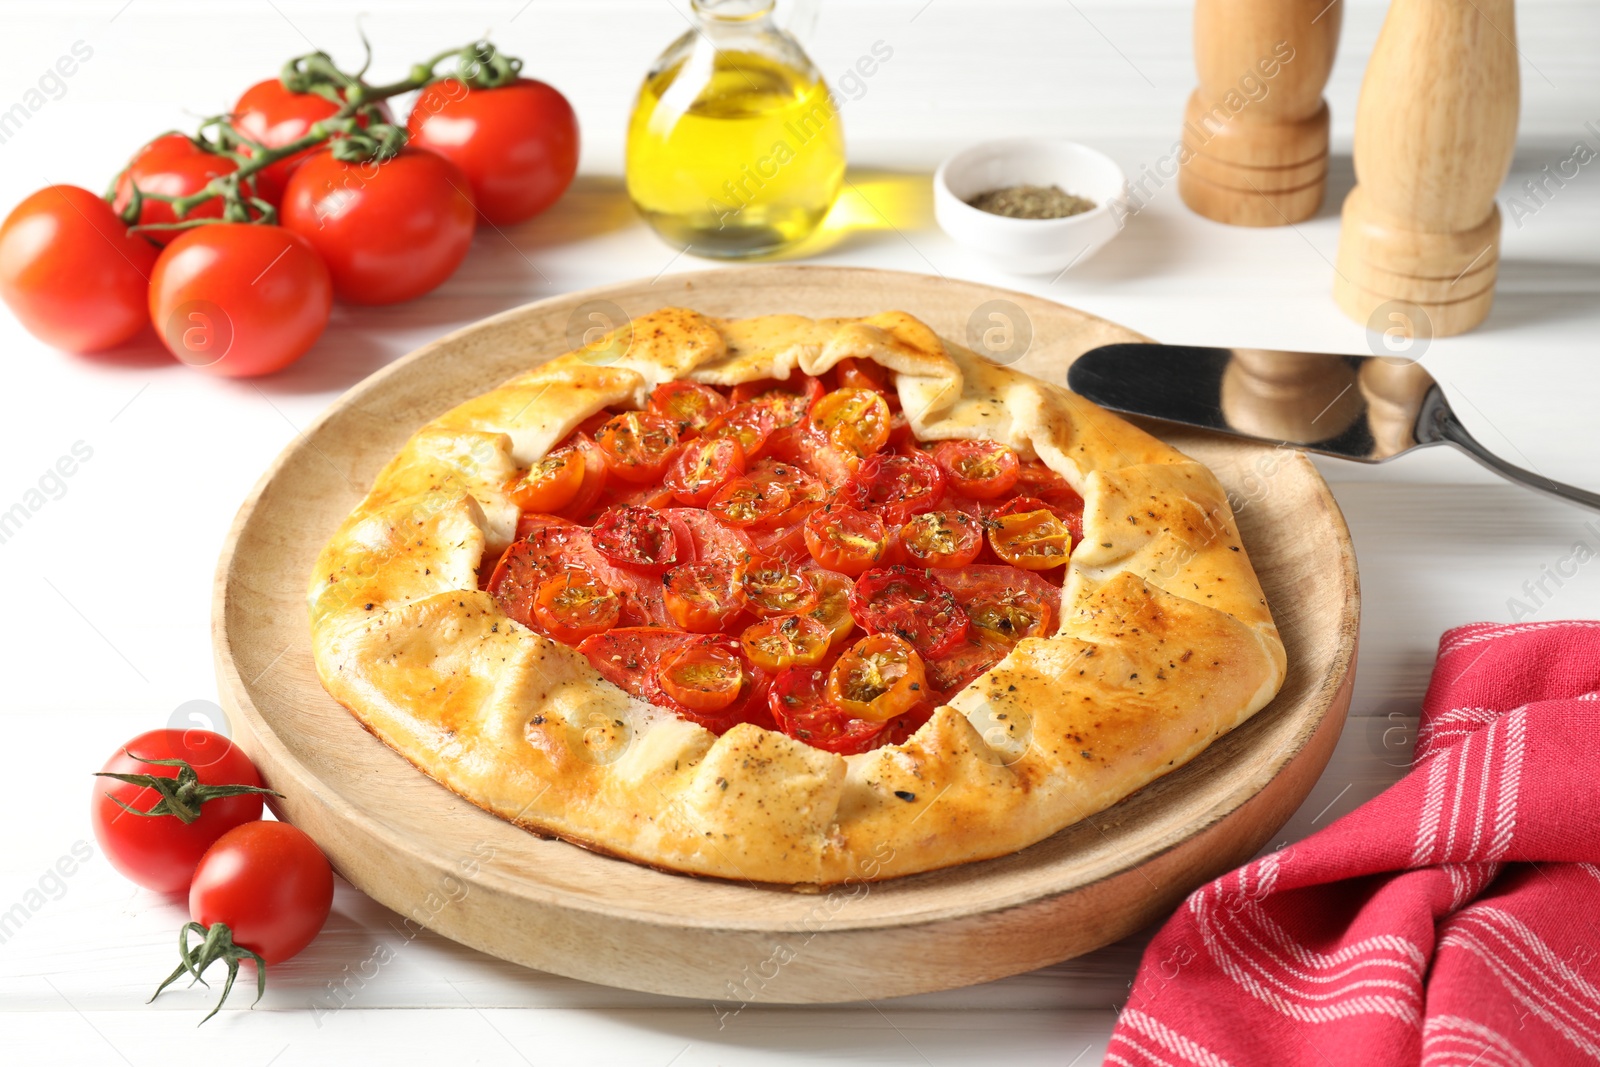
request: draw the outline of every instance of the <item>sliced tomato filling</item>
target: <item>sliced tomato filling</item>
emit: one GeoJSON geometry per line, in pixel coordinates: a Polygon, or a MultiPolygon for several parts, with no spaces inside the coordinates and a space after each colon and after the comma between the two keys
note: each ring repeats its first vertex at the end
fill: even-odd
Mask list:
{"type": "Polygon", "coordinates": [[[1081,536],[1083,502],[1064,476],[1000,443],[972,440],[919,443],[901,409],[892,373],[871,361],[846,359],[821,378],[802,375],[725,387],[673,381],[655,388],[644,411],[601,410],[505,486],[521,513],[515,542],[481,572],[480,582],[511,619],[583,653],[602,676],[634,696],[720,733],[743,721],[774,729],[823,750],[849,754],[907,740],[940,705],[1007,656],[1019,640],[1049,636],[1059,627],[1063,568],[1081,536]]]}

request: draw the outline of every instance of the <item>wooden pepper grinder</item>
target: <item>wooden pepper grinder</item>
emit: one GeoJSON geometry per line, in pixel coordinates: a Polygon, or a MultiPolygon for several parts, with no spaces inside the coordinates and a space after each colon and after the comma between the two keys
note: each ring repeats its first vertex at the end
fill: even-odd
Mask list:
{"type": "Polygon", "coordinates": [[[1188,100],[1183,128],[1179,188],[1183,200],[1194,212],[1219,222],[1249,226],[1279,226],[1310,218],[1322,204],[1326,182],[1330,115],[1322,95],[1334,60],[1342,15],[1340,0],[1197,0],[1194,19],[1194,50],[1200,84],[1188,100]]]}
{"type": "Polygon", "coordinates": [[[1494,198],[1510,167],[1519,113],[1519,76],[1512,0],[1393,0],[1366,71],[1356,117],[1354,161],[1358,183],[1344,203],[1333,295],[1350,317],[1377,328],[1436,336],[1460,333],[1477,326],[1489,313],[1497,274],[1501,220],[1494,198]],[[1411,308],[1373,324],[1373,316],[1391,300],[1415,306],[1427,320],[1419,325],[1411,308]]]}

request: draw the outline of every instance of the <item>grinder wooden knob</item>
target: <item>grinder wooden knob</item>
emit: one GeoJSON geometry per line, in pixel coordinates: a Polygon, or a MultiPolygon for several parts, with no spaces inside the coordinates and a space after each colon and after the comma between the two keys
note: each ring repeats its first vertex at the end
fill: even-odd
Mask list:
{"type": "Polygon", "coordinates": [[[1197,0],[1194,19],[1194,51],[1200,84],[1187,103],[1180,155],[1179,191],[1186,204],[1197,213],[1220,222],[1250,226],[1287,225],[1313,216],[1323,200],[1327,170],[1330,114],[1322,95],[1334,60],[1342,14],[1340,0],[1197,0]]]}
{"type": "Polygon", "coordinates": [[[1412,334],[1440,336],[1468,331],[1489,314],[1499,259],[1500,217],[1494,198],[1511,164],[1519,111],[1519,79],[1512,0],[1393,0],[1367,68],[1356,116],[1354,163],[1358,183],[1344,202],[1334,296],[1345,313],[1365,324],[1390,301],[1415,307],[1383,319],[1412,334]]]}

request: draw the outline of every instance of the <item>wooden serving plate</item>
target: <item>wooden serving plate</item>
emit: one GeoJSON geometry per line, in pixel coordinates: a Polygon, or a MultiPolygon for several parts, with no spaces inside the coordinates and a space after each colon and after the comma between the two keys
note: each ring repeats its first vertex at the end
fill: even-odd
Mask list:
{"type": "Polygon", "coordinates": [[[1122,327],[1035,297],[976,284],[887,271],[774,265],[703,272],[573,294],[508,311],[429,344],[357,385],[278,458],[240,510],[222,554],[215,585],[213,630],[220,689],[240,741],[282,798],[272,808],[311,834],[345,877],[384,905],[455,940],[512,961],[587,981],[721,1002],[831,1003],[954,988],[1037,968],[1105,945],[1163,916],[1197,885],[1250,858],[1300,805],[1329,759],[1350,702],[1359,610],[1356,568],[1346,526],[1325,484],[1302,454],[1204,436],[1169,436],[1174,444],[1212,466],[1227,488],[1289,654],[1288,678],[1277,700],[1189,763],[1107,810],[1009,857],[886,882],[807,893],[664,873],[526,833],[453,795],[382,744],[321,689],[312,662],[305,597],[314,556],[405,439],[425,420],[572,346],[599,300],[636,315],[673,303],[728,317],[784,312],[833,317],[902,308],[959,341],[979,308],[1025,316],[1033,341],[1017,366],[1058,383],[1075,356],[1099,344],[1143,339],[1122,327]]]}

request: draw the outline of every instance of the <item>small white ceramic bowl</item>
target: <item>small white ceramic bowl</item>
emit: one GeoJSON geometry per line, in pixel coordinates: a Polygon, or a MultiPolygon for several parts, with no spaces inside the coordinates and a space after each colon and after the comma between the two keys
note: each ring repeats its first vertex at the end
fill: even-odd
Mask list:
{"type": "Polygon", "coordinates": [[[1085,261],[1120,232],[1127,206],[1127,183],[1122,169],[1106,155],[1084,145],[1062,139],[1018,138],[983,142],[944,160],[934,175],[934,208],[939,225],[957,242],[985,256],[1001,269],[1024,274],[1056,273],[1085,261]],[[1095,209],[1059,219],[1020,219],[996,215],[972,207],[967,201],[986,191],[1019,184],[1052,185],[1095,202],[1095,209]]]}

